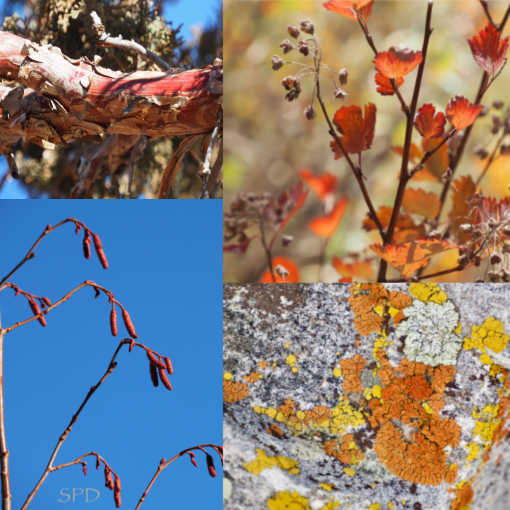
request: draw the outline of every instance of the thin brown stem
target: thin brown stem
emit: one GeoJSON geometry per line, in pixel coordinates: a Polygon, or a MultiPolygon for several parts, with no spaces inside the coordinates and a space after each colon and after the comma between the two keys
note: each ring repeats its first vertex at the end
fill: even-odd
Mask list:
{"type": "Polygon", "coordinates": [[[76,412],[75,412],[66,428],[60,436],[50,456],[50,458],[39,480],[34,488],[27,497],[21,509],[22,510],[26,510],[33,499],[50,473],[55,470],[53,463],[60,449],[85,406],[92,396],[117,366],[117,362],[115,360],[122,346],[131,342],[131,338],[125,338],[120,342],[115,351],[104,374],[95,385],[90,388],[86,396],[76,412]]]}
{"type": "Polygon", "coordinates": [[[220,448],[218,445],[212,444],[204,444],[202,445],[196,446],[188,448],[180,452],[173,457],[167,461],[162,458],[156,470],[156,471],[139,500],[134,510],[139,510],[156,480],[164,469],[165,469],[176,460],[182,456],[193,450],[200,450],[206,454],[205,448],[209,447],[213,449],[218,453],[220,448]]]}
{"type": "Polygon", "coordinates": [[[92,281],[87,280],[71,290],[67,293],[60,299],[51,305],[46,308],[39,314],[34,315],[29,318],[19,322],[15,323],[8,327],[4,329],[4,333],[8,333],[17,328],[46,315],[47,313],[66,301],[76,292],[82,288],[88,286],[104,291],[106,293],[111,293],[104,286],[99,285],[92,281]]]}
{"type": "Polygon", "coordinates": [[[374,221],[378,229],[382,239],[384,239],[385,234],[384,229],[379,219],[365,184],[362,171],[360,167],[356,166],[347,152],[340,138],[336,133],[332,122],[328,114],[321,95],[320,82],[320,78],[319,74],[320,70],[320,57],[318,57],[315,70],[316,92],[316,96],[318,101],[324,118],[328,126],[328,132],[334,140],[342,152],[348,163],[357,181],[368,209],[370,218],[374,221]]]}
{"type": "Polygon", "coordinates": [[[507,135],[507,134],[504,128],[501,135],[498,139],[496,144],[493,150],[487,159],[487,160],[481,173],[477,179],[475,183],[476,188],[478,188],[481,182],[487,173],[490,167],[494,161],[501,145],[504,139],[507,135]]]}
{"type": "MultiPolygon", "coordinates": [[[[431,22],[433,2],[429,0],[427,10],[423,43],[422,48],[422,60],[418,68],[414,89],[406,125],[405,141],[403,150],[402,161],[399,179],[399,183],[386,236],[383,240],[384,245],[391,244],[397,223],[406,187],[409,180],[409,173],[408,169],[415,115],[419,97],[426,60],[429,41],[432,33],[431,22]]],[[[387,262],[381,258],[378,275],[378,282],[386,281],[387,262]]]]}
{"type": "Polygon", "coordinates": [[[4,399],[3,370],[4,366],[3,361],[3,345],[5,333],[5,330],[1,328],[1,322],[0,325],[0,448],[1,470],[2,502],[2,510],[11,510],[12,495],[10,489],[9,466],[8,462],[9,452],[7,445],[5,427],[5,410],[4,399]]]}
{"type": "Polygon", "coordinates": [[[267,242],[265,235],[265,230],[263,217],[261,214],[259,217],[259,227],[261,236],[261,240],[264,250],[269,271],[270,271],[273,283],[275,283],[276,279],[273,262],[272,256],[271,249],[267,242]]]}
{"type": "Polygon", "coordinates": [[[496,28],[497,28],[497,26],[493,19],[491,14],[490,13],[487,1],[485,0],[480,0],[480,3],[486,15],[489,22],[496,28]]]}
{"type": "Polygon", "coordinates": [[[42,240],[45,237],[52,231],[69,222],[83,225],[82,223],[74,218],[67,218],[53,226],[48,225],[29,250],[22,260],[4,277],[0,281],[0,286],[9,278],[29,260],[35,257],[34,251],[37,246],[42,240]]]}

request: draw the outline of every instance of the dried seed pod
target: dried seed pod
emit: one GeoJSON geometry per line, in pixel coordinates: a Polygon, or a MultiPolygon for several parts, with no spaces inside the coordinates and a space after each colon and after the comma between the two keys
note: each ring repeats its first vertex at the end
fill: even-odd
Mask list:
{"type": "Polygon", "coordinates": [[[207,466],[209,473],[211,477],[216,477],[217,475],[215,468],[213,459],[211,455],[210,454],[206,454],[206,458],[207,466]]]}
{"type": "Polygon", "coordinates": [[[165,386],[170,392],[173,388],[167,376],[165,369],[158,367],[158,369],[159,377],[164,386],[165,386]]]}
{"type": "Polygon", "coordinates": [[[90,249],[90,244],[91,240],[89,231],[85,231],[85,234],[82,242],[83,250],[84,255],[86,259],[90,259],[91,254],[90,249]]]}
{"type": "MultiPolygon", "coordinates": [[[[31,309],[34,315],[39,315],[41,312],[40,308],[36,301],[31,297],[29,297],[28,300],[31,309]]],[[[41,316],[37,318],[39,322],[42,326],[46,326],[47,324],[46,320],[44,316],[41,316]]]]}
{"type": "Polygon", "coordinates": [[[308,105],[304,110],[304,115],[307,120],[311,120],[316,117],[316,113],[312,105],[308,105]]]}
{"type": "Polygon", "coordinates": [[[298,27],[289,25],[287,29],[290,36],[295,38],[299,37],[300,33],[300,31],[298,27]]]}
{"type": "Polygon", "coordinates": [[[339,88],[338,87],[335,91],[335,98],[339,99],[343,99],[348,95],[343,89],[339,88]]]}
{"type": "Polygon", "coordinates": [[[284,54],[285,54],[291,51],[294,47],[292,43],[288,40],[284,40],[280,45],[280,48],[282,48],[284,54]]]}
{"type": "Polygon", "coordinates": [[[112,477],[111,472],[108,466],[105,465],[104,471],[105,479],[105,486],[110,489],[114,489],[114,485],[112,477]]]}
{"type": "Polygon", "coordinates": [[[475,152],[475,155],[480,159],[485,159],[489,156],[489,152],[484,148],[477,148],[475,152]]]}
{"type": "Polygon", "coordinates": [[[500,146],[500,154],[503,155],[509,155],[510,153],[510,144],[504,144],[500,146]]]}
{"type": "Polygon", "coordinates": [[[163,357],[164,362],[166,367],[166,369],[169,375],[172,375],[173,373],[173,365],[169,357],[163,357]]]}
{"type": "Polygon", "coordinates": [[[162,369],[166,369],[166,365],[154,355],[154,352],[149,350],[146,350],[146,354],[150,362],[151,361],[157,367],[162,369]]]}
{"type": "Polygon", "coordinates": [[[122,307],[122,314],[124,323],[127,330],[130,336],[136,339],[138,338],[138,335],[136,334],[134,326],[130,317],[126,309],[122,307]]]}
{"type": "Polygon", "coordinates": [[[294,239],[293,236],[289,235],[283,235],[281,239],[282,246],[286,247],[290,245],[294,239]]]}
{"type": "Polygon", "coordinates": [[[298,51],[304,55],[304,56],[308,56],[310,51],[309,45],[304,41],[299,41],[298,44],[298,51]]]}
{"type": "Polygon", "coordinates": [[[505,225],[502,229],[503,235],[506,237],[510,237],[510,225],[505,225]]]}
{"type": "Polygon", "coordinates": [[[194,452],[188,452],[188,455],[189,453],[191,463],[196,467],[198,467],[198,463],[196,461],[194,452]]]}
{"type": "Polygon", "coordinates": [[[500,274],[497,272],[493,271],[489,271],[488,274],[489,281],[494,283],[500,281],[500,274]]]}
{"type": "Polygon", "coordinates": [[[307,20],[304,20],[300,22],[300,28],[302,32],[312,35],[314,34],[314,26],[311,21],[307,20]]]}
{"type": "Polygon", "coordinates": [[[347,68],[341,68],[338,74],[339,83],[342,85],[343,85],[347,84],[348,78],[348,72],[347,68]]]}
{"type": "Polygon", "coordinates": [[[92,234],[95,249],[99,259],[104,269],[108,269],[109,265],[103,249],[101,241],[98,235],[94,233],[93,236],[92,234]]]}
{"type": "Polygon", "coordinates": [[[471,224],[467,224],[461,224],[459,228],[459,230],[465,233],[472,232],[473,230],[473,225],[471,224]]]}
{"type": "Polygon", "coordinates": [[[493,253],[490,257],[490,263],[493,265],[499,264],[502,260],[502,259],[501,255],[497,253],[493,253]]]}
{"type": "Polygon", "coordinates": [[[116,309],[115,308],[115,304],[112,303],[112,308],[110,314],[110,322],[111,332],[113,336],[117,336],[118,332],[117,317],[116,309]]]}
{"type": "Polygon", "coordinates": [[[276,55],[275,54],[272,58],[271,63],[272,61],[272,69],[275,71],[279,70],[284,64],[285,63],[283,59],[276,55]]]}
{"type": "Polygon", "coordinates": [[[492,105],[495,109],[499,110],[503,108],[504,106],[504,102],[501,100],[496,100],[494,101],[493,101],[492,105]]]}
{"type": "Polygon", "coordinates": [[[151,380],[154,387],[157,387],[159,384],[157,369],[155,365],[149,360],[149,367],[151,380]]]}

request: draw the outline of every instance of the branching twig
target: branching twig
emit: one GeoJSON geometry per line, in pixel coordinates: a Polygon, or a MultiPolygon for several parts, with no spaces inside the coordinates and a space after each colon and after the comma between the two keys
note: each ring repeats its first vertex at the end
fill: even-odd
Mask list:
{"type": "Polygon", "coordinates": [[[5,430],[5,417],[4,396],[3,373],[4,364],[3,363],[3,345],[5,333],[6,333],[1,324],[1,316],[0,318],[0,449],[1,471],[2,501],[2,510],[11,510],[11,505],[12,497],[10,489],[9,466],[8,462],[9,452],[7,446],[5,430]]]}
{"type": "Polygon", "coordinates": [[[116,349],[104,374],[95,385],[90,388],[85,398],[77,410],[72,417],[69,423],[59,438],[56,445],[51,454],[47,465],[35,487],[30,493],[21,508],[21,510],[26,510],[26,509],[42,485],[49,474],[56,469],[53,465],[53,463],[61,447],[86,404],[92,396],[116,367],[118,362],[114,361],[122,346],[131,342],[131,338],[126,338],[121,341],[116,349]]]}
{"type": "MultiPolygon", "coordinates": [[[[429,41],[432,31],[431,22],[433,3],[429,0],[427,10],[424,35],[422,50],[422,60],[418,68],[414,89],[406,125],[405,141],[403,150],[402,161],[397,191],[387,232],[383,242],[384,246],[391,244],[398,219],[404,195],[405,189],[409,180],[409,170],[408,168],[414,122],[414,118],[418,102],[426,59],[429,41]]],[[[387,262],[381,258],[378,275],[378,282],[385,281],[387,268],[387,262]]]]}
{"type": "Polygon", "coordinates": [[[164,457],[160,462],[154,475],[150,481],[144,492],[141,496],[134,510],[139,510],[153,485],[163,470],[165,469],[176,460],[185,454],[189,455],[193,464],[197,466],[196,462],[194,458],[193,450],[198,450],[203,452],[207,457],[207,463],[211,476],[216,476],[211,455],[206,450],[207,446],[217,452],[223,464],[223,454],[222,447],[214,444],[204,444],[202,445],[194,446],[183,450],[167,461],[164,457]]]}

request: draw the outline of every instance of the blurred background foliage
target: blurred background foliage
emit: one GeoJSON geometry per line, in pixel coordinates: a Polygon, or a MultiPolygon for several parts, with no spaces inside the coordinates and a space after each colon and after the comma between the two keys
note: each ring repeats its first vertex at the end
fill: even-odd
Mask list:
{"type": "MultiPolygon", "coordinates": [[[[280,83],[284,76],[295,74],[300,67],[289,64],[274,73],[271,68],[271,56],[278,55],[286,60],[307,61],[296,50],[284,56],[278,44],[288,38],[287,25],[298,25],[301,20],[312,20],[323,50],[323,61],[336,73],[345,66],[349,72],[349,80],[344,88],[348,95],[343,101],[333,98],[334,87],[326,72],[321,73],[322,91],[330,116],[343,105],[364,105],[372,101],[377,107],[375,138],[371,149],[363,154],[363,167],[369,192],[376,208],[393,205],[401,159],[390,147],[404,145],[405,120],[395,96],[381,96],[375,91],[373,55],[357,23],[326,10],[320,1],[250,1],[226,0],[224,8],[225,37],[224,42],[225,64],[227,78],[225,86],[225,162],[224,167],[225,211],[240,191],[269,191],[275,196],[297,182],[299,171],[308,167],[316,174],[330,172],[338,178],[336,199],[342,196],[349,199],[347,213],[327,248],[326,261],[355,252],[373,256],[367,245],[380,240],[376,233],[367,233],[360,227],[368,209],[344,159],[334,160],[325,122],[319,114],[312,122],[304,119],[303,110],[310,103],[313,87],[312,78],[302,78],[302,93],[295,102],[284,101],[285,92],[280,83]]],[[[431,102],[443,112],[450,98],[460,93],[473,102],[483,73],[473,59],[467,40],[485,26],[487,21],[478,0],[443,0],[434,2],[432,23],[433,29],[418,106],[431,102]]],[[[379,52],[401,44],[415,50],[421,50],[427,2],[423,0],[375,0],[368,26],[379,52]]],[[[311,191],[303,208],[286,227],[284,233],[295,236],[290,246],[277,245],[274,254],[288,257],[299,265],[301,281],[316,281],[322,243],[307,227],[309,220],[323,214],[319,200],[311,191]]],[[[265,258],[260,243],[253,241],[245,254],[224,253],[224,279],[230,282],[257,281],[265,268],[265,258]]],[[[477,122],[455,178],[470,173],[475,181],[484,164],[474,156],[474,149],[479,146],[491,148],[494,141],[489,115],[477,122]]],[[[481,187],[483,193],[498,197],[507,196],[510,182],[510,158],[499,156],[493,164],[481,187]]],[[[510,70],[507,66],[485,96],[483,103],[488,106],[496,99],[504,100],[507,105],[510,70]]],[[[434,258],[430,271],[456,265],[456,250],[434,258]]],[[[448,281],[473,281],[477,276],[471,269],[439,278],[448,281]]],[[[415,70],[407,77],[401,89],[404,98],[409,103],[416,74],[415,70]]],[[[489,2],[494,19],[499,23],[508,2],[489,2]]],[[[340,275],[328,264],[322,270],[322,281],[337,281],[340,275]]],[[[411,185],[440,193],[441,184],[421,181],[411,185]]],[[[449,210],[448,204],[442,216],[444,220],[449,210]]],[[[416,131],[412,140],[420,142],[416,131]]],[[[399,274],[390,271],[389,278],[399,274]]]]}
{"type": "MultiPolygon", "coordinates": [[[[157,54],[174,67],[199,68],[212,63],[216,56],[220,56],[222,43],[222,29],[221,0],[218,0],[215,20],[204,19],[203,27],[195,27],[195,37],[191,44],[184,40],[178,20],[165,20],[163,13],[164,5],[177,0],[55,0],[5,0],[0,18],[3,22],[2,29],[16,34],[41,44],[49,44],[59,47],[64,54],[72,58],[102,56],[100,66],[125,72],[140,70],[161,71],[151,60],[143,58],[136,53],[115,48],[96,48],[96,38],[90,18],[90,13],[93,9],[99,14],[106,31],[113,36],[121,35],[125,39],[131,39],[157,54]]],[[[16,162],[22,176],[21,182],[30,197],[67,198],[77,180],[75,168],[69,168],[69,161],[73,161],[84,144],[90,145],[90,141],[76,142],[60,147],[56,151],[44,149],[36,145],[19,143],[16,152],[16,162]]],[[[178,145],[182,137],[148,139],[142,155],[136,164],[135,175],[131,196],[127,196],[128,175],[125,164],[121,163],[110,176],[107,160],[100,179],[95,179],[92,198],[154,198],[162,174],[174,148],[178,145]]],[[[201,187],[198,163],[192,156],[186,156],[173,191],[175,196],[182,198],[193,198],[200,195],[201,187]]],[[[129,150],[124,159],[128,164],[129,150]]],[[[193,0],[198,7],[201,0],[193,0]]]]}

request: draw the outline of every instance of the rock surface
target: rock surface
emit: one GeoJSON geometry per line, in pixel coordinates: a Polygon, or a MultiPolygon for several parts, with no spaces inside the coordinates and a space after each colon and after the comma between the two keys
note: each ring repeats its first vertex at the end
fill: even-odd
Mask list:
{"type": "Polygon", "coordinates": [[[510,286],[498,284],[411,284],[224,285],[224,442],[226,449],[224,504],[225,510],[264,509],[274,510],[393,509],[507,509],[510,498],[510,344],[510,286]]]}

